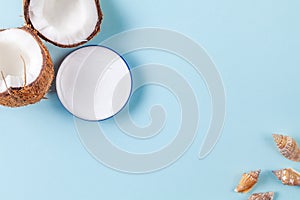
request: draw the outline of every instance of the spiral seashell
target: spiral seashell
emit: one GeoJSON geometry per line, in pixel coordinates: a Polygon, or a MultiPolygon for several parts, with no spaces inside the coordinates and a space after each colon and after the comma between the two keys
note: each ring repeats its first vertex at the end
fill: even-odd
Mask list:
{"type": "Polygon", "coordinates": [[[254,186],[257,183],[261,170],[256,170],[258,171],[252,171],[248,173],[244,173],[238,185],[235,189],[235,192],[242,193],[246,193],[250,191],[254,186]]]}
{"type": "Polygon", "coordinates": [[[281,135],[277,134],[273,134],[273,137],[276,144],[281,154],[288,159],[296,162],[300,162],[300,150],[296,142],[296,140],[288,136],[281,135]]]}
{"type": "Polygon", "coordinates": [[[274,175],[285,185],[294,186],[300,186],[300,173],[290,168],[286,169],[285,169],[274,171],[273,170],[274,175]]]}
{"type": "Polygon", "coordinates": [[[256,193],[251,195],[248,199],[249,200],[273,200],[274,196],[274,192],[268,192],[264,193],[256,193]]]}

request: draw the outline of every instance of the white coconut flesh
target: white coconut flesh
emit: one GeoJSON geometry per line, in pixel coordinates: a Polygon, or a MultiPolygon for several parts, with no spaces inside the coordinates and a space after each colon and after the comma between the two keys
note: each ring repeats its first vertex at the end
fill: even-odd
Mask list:
{"type": "Polygon", "coordinates": [[[0,32],[0,93],[7,91],[7,89],[11,87],[16,88],[23,87],[32,83],[37,79],[41,71],[43,64],[43,56],[40,47],[38,43],[32,35],[28,32],[24,30],[20,29],[8,29],[0,32]]]}
{"type": "Polygon", "coordinates": [[[107,48],[99,46],[88,46],[75,51],[65,58],[60,67],[56,80],[56,84],[58,96],[65,108],[77,117],[87,120],[103,120],[113,116],[123,108],[127,102],[130,95],[132,84],[130,71],[124,60],[115,52],[107,48]]]}
{"type": "Polygon", "coordinates": [[[30,0],[29,8],[29,14],[30,20],[34,28],[41,34],[49,40],[58,44],[65,45],[70,45],[86,41],[88,37],[92,34],[98,21],[98,15],[97,6],[94,0],[30,0]]]}

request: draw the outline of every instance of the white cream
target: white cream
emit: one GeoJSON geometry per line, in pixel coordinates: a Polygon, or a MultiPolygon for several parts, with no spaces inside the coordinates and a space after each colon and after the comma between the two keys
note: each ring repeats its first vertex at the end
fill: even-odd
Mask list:
{"type": "Polygon", "coordinates": [[[56,80],[56,84],[58,96],[65,108],[77,117],[87,120],[102,120],[111,117],[120,111],[126,104],[130,95],[132,84],[130,72],[126,63],[117,53],[107,48],[99,46],[88,46],[75,51],[65,58],[60,67],[56,80]]]}

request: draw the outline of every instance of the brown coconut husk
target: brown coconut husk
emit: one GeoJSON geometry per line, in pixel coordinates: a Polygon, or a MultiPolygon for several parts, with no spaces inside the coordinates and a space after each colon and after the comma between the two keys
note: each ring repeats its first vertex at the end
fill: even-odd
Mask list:
{"type": "Polygon", "coordinates": [[[57,42],[53,41],[46,37],[34,28],[34,27],[30,19],[29,10],[30,0],[23,0],[23,8],[25,21],[27,26],[34,30],[36,30],[37,34],[44,40],[56,46],[64,48],[72,48],[77,47],[86,43],[95,37],[100,31],[100,27],[103,17],[103,16],[100,5],[100,1],[98,0],[94,0],[97,8],[98,18],[98,20],[96,24],[93,32],[83,41],[73,44],[67,45],[61,44],[57,42]]]}
{"type": "MultiPolygon", "coordinates": [[[[43,58],[43,65],[41,69],[40,73],[36,80],[32,83],[23,87],[14,88],[14,87],[7,88],[6,92],[0,93],[0,104],[4,106],[13,107],[18,107],[36,103],[43,99],[45,95],[48,91],[54,78],[54,68],[52,60],[49,53],[47,49],[38,36],[36,32],[29,27],[26,26],[19,28],[25,31],[31,35],[36,41],[39,45],[43,58]]],[[[6,30],[0,30],[1,32],[6,30]]]]}

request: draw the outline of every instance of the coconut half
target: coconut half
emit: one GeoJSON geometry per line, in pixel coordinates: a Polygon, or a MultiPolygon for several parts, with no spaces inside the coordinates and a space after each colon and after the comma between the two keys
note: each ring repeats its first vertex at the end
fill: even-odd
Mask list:
{"type": "Polygon", "coordinates": [[[50,87],[54,77],[54,67],[48,51],[37,35],[32,29],[25,27],[17,28],[2,30],[0,30],[0,104],[5,106],[14,107],[18,107],[36,103],[44,97],[50,87]]]}
{"type": "Polygon", "coordinates": [[[65,48],[75,47],[83,44],[92,39],[100,30],[100,26],[102,19],[102,12],[101,12],[99,0],[24,0],[24,15],[26,24],[37,31],[39,36],[45,40],[57,46],[65,48]]]}

